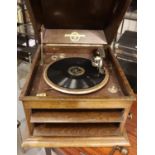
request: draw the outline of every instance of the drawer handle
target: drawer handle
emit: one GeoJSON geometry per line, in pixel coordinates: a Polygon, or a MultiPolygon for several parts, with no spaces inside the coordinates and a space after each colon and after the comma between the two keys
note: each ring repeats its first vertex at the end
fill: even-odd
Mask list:
{"type": "Polygon", "coordinates": [[[118,146],[117,146],[113,147],[113,148],[109,154],[110,155],[114,155],[116,151],[118,151],[123,155],[128,155],[128,149],[124,147],[118,146]]]}
{"type": "Polygon", "coordinates": [[[131,111],[128,115],[128,119],[132,120],[133,118],[133,113],[131,111]]]}

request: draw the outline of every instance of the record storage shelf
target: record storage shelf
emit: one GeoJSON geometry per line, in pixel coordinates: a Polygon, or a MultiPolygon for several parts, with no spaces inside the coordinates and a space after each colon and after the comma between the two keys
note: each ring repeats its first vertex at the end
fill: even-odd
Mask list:
{"type": "Polygon", "coordinates": [[[123,109],[118,109],[112,110],[110,109],[96,110],[48,110],[44,109],[38,110],[33,109],[33,110],[30,121],[34,127],[33,134],[35,136],[61,136],[66,137],[64,136],[81,137],[90,137],[88,136],[95,137],[99,137],[113,135],[119,135],[121,134],[120,129],[120,123],[122,122],[123,118],[123,109]]]}

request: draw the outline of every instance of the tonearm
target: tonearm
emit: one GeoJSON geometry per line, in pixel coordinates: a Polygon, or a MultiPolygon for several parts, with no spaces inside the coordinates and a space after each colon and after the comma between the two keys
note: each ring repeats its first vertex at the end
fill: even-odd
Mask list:
{"type": "Polygon", "coordinates": [[[97,67],[99,71],[99,73],[104,74],[104,69],[103,68],[104,64],[104,60],[103,60],[105,57],[105,52],[103,48],[98,48],[96,52],[95,50],[93,53],[92,61],[91,59],[92,66],[97,67]]]}

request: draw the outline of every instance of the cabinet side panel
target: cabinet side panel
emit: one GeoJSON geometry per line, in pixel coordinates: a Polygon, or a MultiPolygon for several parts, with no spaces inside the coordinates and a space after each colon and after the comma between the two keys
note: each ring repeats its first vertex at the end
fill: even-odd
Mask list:
{"type": "Polygon", "coordinates": [[[33,81],[33,79],[35,72],[36,71],[40,61],[39,62],[40,58],[40,44],[37,49],[34,57],[32,61],[31,69],[27,78],[24,86],[21,92],[19,99],[22,100],[23,100],[23,97],[28,95],[29,91],[30,91],[31,85],[33,81]]]}
{"type": "Polygon", "coordinates": [[[112,61],[113,65],[118,76],[117,75],[118,79],[118,80],[125,95],[127,96],[131,96],[135,98],[134,92],[133,92],[132,88],[131,88],[129,83],[120,65],[118,61],[114,55],[111,49],[110,48],[106,49],[108,50],[108,56],[112,61]]]}

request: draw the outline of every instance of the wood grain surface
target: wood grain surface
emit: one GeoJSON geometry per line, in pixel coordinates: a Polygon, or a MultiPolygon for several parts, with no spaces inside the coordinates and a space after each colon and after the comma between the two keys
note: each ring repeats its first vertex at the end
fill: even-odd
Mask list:
{"type": "Polygon", "coordinates": [[[87,123],[79,124],[81,123],[75,124],[62,124],[64,123],[59,124],[57,123],[53,124],[45,123],[47,124],[40,123],[42,124],[37,124],[34,128],[33,136],[49,136],[66,137],[95,137],[112,136],[116,136],[121,135],[118,123],[112,123],[92,124],[93,123],[85,124],[87,123]]]}
{"type": "Polygon", "coordinates": [[[123,110],[115,109],[117,110],[112,109],[100,110],[46,110],[42,110],[38,109],[40,110],[33,110],[33,112],[31,116],[31,123],[95,123],[112,122],[121,122],[123,119],[123,110]]]}
{"type": "MultiPolygon", "coordinates": [[[[54,149],[52,150],[58,154],[56,155],[109,155],[110,152],[112,148],[105,147],[105,148],[102,147],[94,148],[87,147],[83,148],[79,147],[81,148],[60,148],[54,149]]],[[[127,120],[127,124],[126,125],[127,131],[131,145],[132,146],[128,147],[129,151],[129,154],[127,155],[137,155],[137,103],[134,103],[131,109],[131,111],[133,114],[133,119],[131,120],[127,120]]],[[[114,155],[122,155],[118,152],[120,151],[116,151],[114,155]]]]}
{"type": "Polygon", "coordinates": [[[76,43],[81,44],[107,44],[106,39],[104,33],[104,31],[100,30],[82,30],[64,29],[66,30],[62,29],[46,29],[45,32],[43,41],[45,41],[42,43],[49,44],[67,44],[65,43],[74,44],[76,43]],[[74,33],[76,32],[78,34],[83,36],[84,37],[80,37],[78,42],[75,42],[71,41],[70,37],[68,37],[74,33]],[[66,36],[67,34],[67,38],[66,36]]]}

